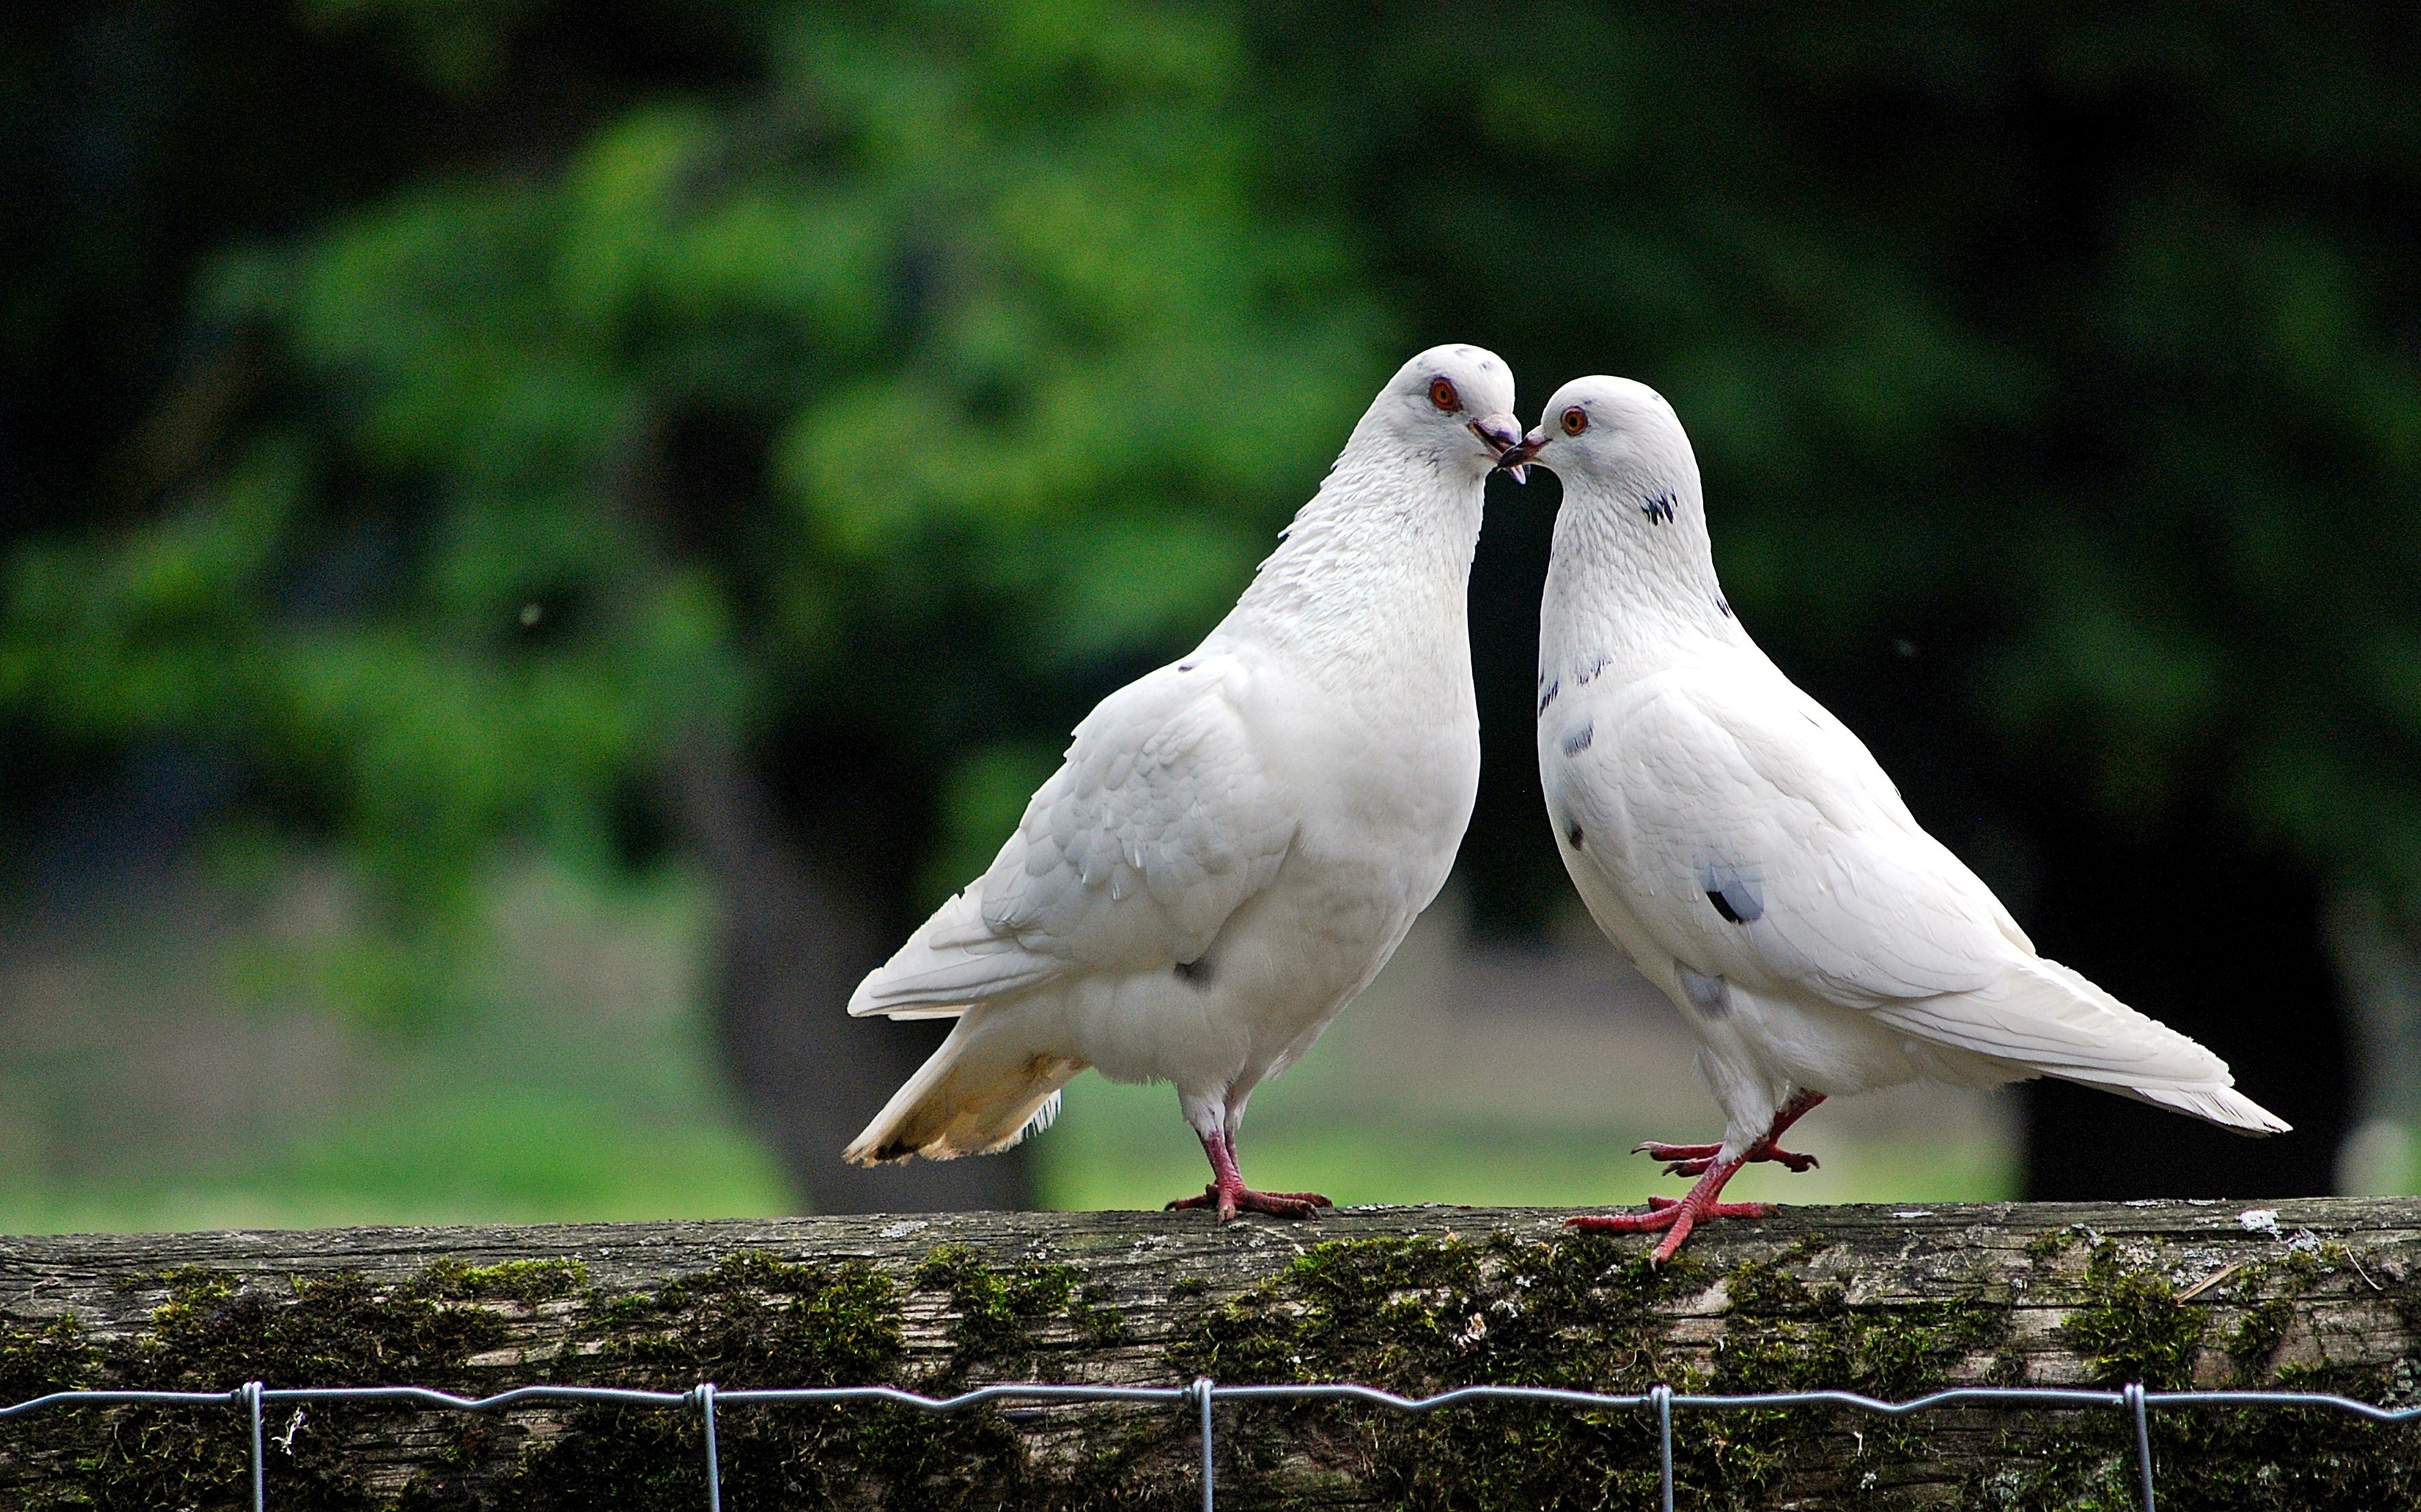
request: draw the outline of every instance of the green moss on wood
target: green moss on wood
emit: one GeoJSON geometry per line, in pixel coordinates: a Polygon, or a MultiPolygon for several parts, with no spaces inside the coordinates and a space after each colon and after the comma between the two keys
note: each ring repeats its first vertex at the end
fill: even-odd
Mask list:
{"type": "MultiPolygon", "coordinates": [[[[1716,1278],[1692,1259],[1652,1270],[1636,1245],[1576,1238],[1525,1243],[1499,1237],[1481,1241],[1387,1239],[1318,1245],[1265,1285],[1208,1316],[1179,1364],[1226,1380],[1358,1380],[1412,1394],[1478,1382],[1549,1385],[1631,1395],[1662,1381],[1683,1391],[1757,1392],[1839,1387],[1899,1395],[1943,1384],[1957,1363],[2001,1341],[2002,1316],[1978,1299],[1889,1307],[1850,1305],[1841,1287],[1796,1274],[1828,1246],[1820,1241],[1733,1269],[1722,1278],[1731,1307],[1710,1373],[1692,1368],[1671,1347],[1668,1311],[1705,1297],[1716,1278]]],[[[1653,1495],[1656,1434],[1645,1411],[1575,1414],[1567,1410],[1510,1406],[1459,1410],[1415,1420],[1335,1408],[1257,1410],[1252,1426],[1228,1431],[1246,1485],[1306,1443],[1330,1445],[1341,1462],[1404,1507],[1555,1508],[1620,1504],[1653,1495]]],[[[1680,1442],[1679,1477],[1709,1505],[1752,1505],[1831,1428],[1822,1415],[1767,1412],[1692,1417],[1680,1442]]],[[[1878,1467],[1907,1463],[1924,1451],[1917,1435],[1883,1427],[1872,1434],[1878,1467]]]]}
{"type": "MultiPolygon", "coordinates": [[[[425,1382],[472,1391],[537,1379],[664,1389],[891,1382],[930,1392],[1050,1373],[1107,1348],[1137,1348],[1108,1291],[1074,1265],[1000,1262],[949,1244],[907,1266],[798,1262],[745,1252],[644,1292],[607,1295],[576,1262],[438,1263],[400,1283],[335,1272],[288,1278],[184,1270],[145,1279],[159,1300],[133,1336],[102,1341],[70,1318],[0,1319],[0,1390],[14,1397],[71,1386],[425,1382]]],[[[2015,1381],[2027,1368],[1999,1282],[1930,1279],[1929,1299],[1860,1297],[1839,1253],[1820,1235],[1718,1270],[1695,1258],[1651,1270],[1635,1241],[1500,1234],[1320,1241],[1240,1294],[1180,1278],[1144,1368],[1164,1380],[1361,1380],[1413,1394],[1485,1381],[1636,1394],[1662,1380],[1684,1391],[1758,1392],[1839,1387],[1897,1397],[1978,1377],[2015,1381]],[[1673,1343],[1681,1318],[1712,1347],[1673,1343]]],[[[734,1410],[720,1420],[728,1506],[1132,1509],[1191,1504],[1195,1491],[1190,1414],[1176,1409],[1090,1408],[936,1418],[891,1408],[734,1410]]],[[[1413,1509],[1570,1508],[1650,1504],[1656,1443],[1648,1413],[1493,1406],[1410,1418],[1356,1408],[1258,1404],[1221,1409],[1222,1504],[1252,1507],[1308,1497],[1413,1509]]],[[[2116,1412],[1945,1415],[1899,1422],[1800,1411],[1684,1415],[1678,1447],[1684,1504],[1710,1507],[1872,1505],[1900,1484],[1941,1486],[1944,1435],[1962,1433],[1960,1463],[1988,1462],[1957,1489],[1957,1504],[2007,1511],[2132,1505],[2131,1441],[2116,1412]]],[[[703,1504],[700,1428],[690,1413],[604,1411],[490,1419],[422,1414],[410,1485],[376,1494],[366,1449],[398,1413],[313,1407],[271,1460],[273,1507],[337,1509],[686,1508],[703,1504]]],[[[2313,1301],[2359,1285],[2341,1248],[2279,1250],[2187,1300],[2167,1251],[2066,1230],[2027,1246],[2029,1298],[2069,1307],[2064,1336],[2098,1380],[2284,1382],[2387,1399],[2421,1393],[2421,1361],[2365,1372],[2316,1364],[2296,1321],[2313,1301]]],[[[2319,1414],[2206,1411],[2156,1418],[2164,1509],[2421,1506],[2421,1437],[2319,1414]]],[[[234,1506],[246,1473],[242,1420],[233,1409],[57,1415],[7,1428],[21,1504],[31,1508],[234,1506]]],[[[2400,1315],[2419,1310],[2400,1279],[2376,1302],[2400,1315]]]]}
{"type": "Polygon", "coordinates": [[[2117,1385],[2132,1381],[2159,1390],[2179,1390],[2190,1386],[2210,1323],[2209,1310],[2182,1304],[2171,1279],[2154,1264],[2129,1262],[2113,1240],[2102,1239],[2093,1244],[2083,1277],[2084,1301],[2070,1316],[2063,1331],[2076,1352],[2087,1362],[2096,1384],[2117,1385]]]}
{"type": "MultiPolygon", "coordinates": [[[[2181,1297],[2170,1274],[2170,1255],[2158,1244],[2120,1245],[2101,1237],[2065,1232],[2039,1239],[2028,1251],[2039,1267],[2053,1267],[2080,1241],[2087,1246],[2086,1261],[2071,1285],[2075,1307],[2063,1330],[2102,1386],[2135,1380],[2163,1390],[2190,1389],[2210,1373],[2205,1363],[2214,1349],[2228,1362],[2225,1385],[2334,1392],[2367,1400],[2398,1401],[2394,1371],[2275,1362],[2302,1302],[2325,1285],[2360,1286],[2343,1245],[2291,1249],[2245,1264],[2195,1302],[2181,1297]],[[2221,1330],[2212,1317],[2220,1302],[2237,1310],[2234,1327],[2221,1330]]],[[[2421,1506],[2421,1429],[2375,1426],[2331,1411],[2269,1409],[2157,1411],[2150,1418],[2162,1507],[2171,1512],[2206,1508],[2265,1512],[2337,1512],[2421,1506]]],[[[2132,1426],[2106,1411],[2018,1415],[2006,1438],[2007,1463],[1972,1483],[1976,1504],[2002,1512],[2117,1512],[2139,1505],[2132,1426]]]]}

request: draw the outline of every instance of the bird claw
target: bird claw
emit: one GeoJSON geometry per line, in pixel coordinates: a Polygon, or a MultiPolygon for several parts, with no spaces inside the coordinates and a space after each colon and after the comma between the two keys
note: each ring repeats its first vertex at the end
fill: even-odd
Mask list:
{"type": "Polygon", "coordinates": [[[1764,1218],[1775,1211],[1771,1203],[1719,1201],[1720,1192],[1742,1165],[1757,1161],[1773,1161],[1800,1173],[1818,1166],[1814,1157],[1780,1149],[1774,1141],[1801,1116],[1823,1100],[1821,1095],[1804,1091],[1794,1095],[1774,1115],[1762,1138],[1738,1156],[1723,1160],[1721,1145],[1676,1145],[1645,1141],[1633,1150],[1668,1161],[1666,1172],[1700,1178],[1683,1198],[1649,1197],[1646,1212],[1571,1218],[1566,1225],[1585,1233],[1637,1233],[1662,1230],[1664,1236],[1648,1256],[1652,1267],[1672,1258],[1698,1222],[1726,1218],[1764,1218]]]}
{"type": "Polygon", "coordinates": [[[1224,1189],[1215,1183],[1207,1186],[1202,1194],[1168,1202],[1164,1211],[1216,1208],[1220,1224],[1233,1221],[1243,1212],[1255,1212],[1282,1218],[1304,1219],[1317,1217],[1321,1209],[1335,1207],[1331,1199],[1317,1192],[1263,1192],[1242,1187],[1224,1189]]]}
{"type": "MultiPolygon", "coordinates": [[[[1696,1177],[1710,1169],[1722,1147],[1719,1144],[1670,1144],[1650,1141],[1635,1146],[1632,1152],[1668,1162],[1663,1169],[1670,1175],[1696,1177]]],[[[1743,1154],[1743,1163],[1765,1161],[1780,1163],[1797,1175],[1817,1167],[1821,1163],[1813,1156],[1784,1150],[1763,1142],[1743,1154]]]]}
{"type": "Polygon", "coordinates": [[[1648,1154],[1659,1161],[1681,1161],[1710,1159],[1719,1154],[1721,1144],[1671,1144],[1648,1140],[1634,1146],[1632,1154],[1648,1154]]]}
{"type": "Polygon", "coordinates": [[[1207,1184],[1202,1194],[1169,1201],[1164,1207],[1164,1211],[1190,1210],[1218,1206],[1219,1191],[1215,1184],[1207,1184]]]}
{"type": "Polygon", "coordinates": [[[1771,1204],[1757,1202],[1695,1202],[1651,1196],[1648,1212],[1567,1218],[1565,1225],[1584,1233],[1639,1233],[1663,1231],[1664,1237],[1648,1257],[1654,1266],[1671,1259],[1698,1222],[1727,1218],[1751,1219],[1771,1217],[1776,1208],[1771,1204]]]}

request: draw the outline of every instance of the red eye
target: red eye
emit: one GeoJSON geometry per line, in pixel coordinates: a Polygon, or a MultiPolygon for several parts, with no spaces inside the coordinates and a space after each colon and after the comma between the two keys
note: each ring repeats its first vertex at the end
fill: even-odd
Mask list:
{"type": "Polygon", "coordinates": [[[1442,412],[1452,413],[1460,408],[1460,398],[1455,385],[1448,380],[1443,377],[1434,378],[1429,388],[1429,397],[1432,404],[1442,412]]]}
{"type": "Polygon", "coordinates": [[[1561,428],[1568,436],[1577,436],[1586,429],[1588,417],[1585,410],[1577,405],[1566,409],[1560,417],[1561,428]]]}

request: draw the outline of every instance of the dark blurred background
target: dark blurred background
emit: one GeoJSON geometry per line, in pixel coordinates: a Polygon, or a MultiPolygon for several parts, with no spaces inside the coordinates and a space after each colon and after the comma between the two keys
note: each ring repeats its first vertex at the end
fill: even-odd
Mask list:
{"type": "MultiPolygon", "coordinates": [[[[1185,4],[111,0],[0,13],[0,1227],[753,1211],[1141,1200],[1199,1181],[1169,1098],[1078,1083],[1066,1127],[1012,1157],[862,1175],[833,1157],[934,1036],[840,1015],[853,979],[989,856],[1090,703],[1199,637],[1315,484],[1377,382],[1422,345],[1469,339],[1511,360],[1529,413],[1570,376],[1618,371],[1662,388],[1693,429],[1729,595],[1776,660],[1867,739],[1924,821],[1998,888],[2042,949],[2213,1047],[2297,1132],[2258,1144],[2070,1087],[1842,1112],[1854,1171],[1775,1194],[2109,1197],[2421,1191],[2421,24],[2407,7],[1185,4]]],[[[1616,1141],[1713,1128],[1672,1025],[1578,921],[1538,804],[1528,698],[1555,485],[1495,483],[1471,594],[1487,753],[1478,811],[1448,903],[1318,1062],[1256,1102],[1288,1185],[1324,1181],[1338,1198],[1600,1200],[1648,1189],[1616,1141]]]]}

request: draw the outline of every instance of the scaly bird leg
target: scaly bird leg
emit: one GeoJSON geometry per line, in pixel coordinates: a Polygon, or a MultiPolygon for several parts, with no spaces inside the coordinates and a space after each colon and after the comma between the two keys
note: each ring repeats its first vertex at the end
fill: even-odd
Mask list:
{"type": "Polygon", "coordinates": [[[1200,1195],[1169,1202],[1167,1210],[1216,1208],[1221,1224],[1233,1220],[1242,1210],[1290,1218],[1317,1217],[1319,1209],[1335,1206],[1327,1196],[1309,1192],[1288,1193],[1257,1192],[1244,1186],[1235,1156],[1233,1133],[1226,1131],[1199,1136],[1215,1176],[1200,1195]]]}
{"type": "Polygon", "coordinates": [[[1742,1155],[1728,1161],[1719,1161],[1720,1146],[1642,1145],[1640,1150],[1670,1161],[1667,1172],[1697,1176],[1699,1180],[1682,1199],[1650,1197],[1645,1213],[1572,1218],[1566,1224],[1584,1232],[1620,1233],[1663,1231],[1664,1237],[1650,1256],[1659,1265],[1675,1255],[1697,1223],[1722,1218],[1770,1217],[1774,1208],[1765,1203],[1724,1203],[1718,1199],[1725,1185],[1745,1163],[1773,1160],[1799,1173],[1818,1163],[1810,1157],[1781,1150],[1774,1142],[1788,1127],[1823,1100],[1822,1095],[1802,1091],[1777,1112],[1763,1137],[1742,1155]]]}

